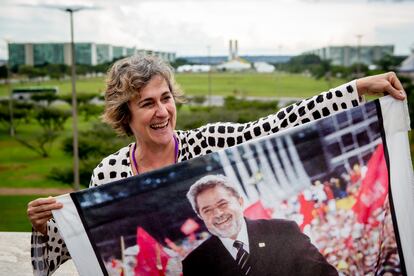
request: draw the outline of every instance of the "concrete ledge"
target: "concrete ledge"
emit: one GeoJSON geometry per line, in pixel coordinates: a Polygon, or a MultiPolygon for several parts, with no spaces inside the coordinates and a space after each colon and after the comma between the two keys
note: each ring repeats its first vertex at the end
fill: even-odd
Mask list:
{"type": "MultiPolygon", "coordinates": [[[[31,263],[30,250],[30,239],[31,233],[23,232],[0,232],[0,275],[33,275],[31,263]]],[[[78,275],[78,274],[72,260],[69,260],[61,266],[59,268],[53,275],[78,275]]]]}

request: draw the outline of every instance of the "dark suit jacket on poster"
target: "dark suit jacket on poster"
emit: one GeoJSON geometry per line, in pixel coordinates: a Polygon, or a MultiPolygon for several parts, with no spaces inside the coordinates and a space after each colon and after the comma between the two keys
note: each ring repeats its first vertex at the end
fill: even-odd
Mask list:
{"type": "MultiPolygon", "coordinates": [[[[311,244],[310,239],[302,233],[295,222],[286,220],[274,219],[272,220],[246,220],[249,239],[250,262],[251,266],[250,276],[295,275],[307,275],[311,276],[320,275],[339,275],[334,267],[327,263],[315,246],[311,244]],[[263,247],[258,247],[260,242],[263,247]]],[[[191,252],[183,261],[183,276],[213,276],[217,275],[224,276],[229,276],[242,275],[234,259],[217,236],[212,236],[191,252]]]]}

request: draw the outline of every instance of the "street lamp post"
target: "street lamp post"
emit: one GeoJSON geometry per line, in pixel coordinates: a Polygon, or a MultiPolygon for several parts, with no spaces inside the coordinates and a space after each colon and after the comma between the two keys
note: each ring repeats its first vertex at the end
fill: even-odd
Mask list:
{"type": "Polygon", "coordinates": [[[73,185],[75,190],[80,190],[79,164],[78,134],[77,104],[76,87],[76,60],[75,55],[74,34],[73,13],[83,10],[90,9],[100,9],[95,6],[67,6],[48,4],[44,4],[42,5],[36,5],[34,6],[45,8],[53,9],[57,9],[69,13],[70,17],[71,47],[71,71],[72,93],[72,108],[73,130],[73,167],[74,181],[73,185]]]}
{"type": "Polygon", "coordinates": [[[76,82],[76,61],[74,39],[73,14],[75,12],[81,10],[81,8],[73,9],[75,8],[66,8],[65,11],[69,13],[70,17],[71,41],[71,72],[72,94],[72,117],[73,125],[72,123],[73,129],[73,158],[74,188],[76,190],[80,190],[79,162],[78,137],[78,130],[77,107],[76,82]]]}

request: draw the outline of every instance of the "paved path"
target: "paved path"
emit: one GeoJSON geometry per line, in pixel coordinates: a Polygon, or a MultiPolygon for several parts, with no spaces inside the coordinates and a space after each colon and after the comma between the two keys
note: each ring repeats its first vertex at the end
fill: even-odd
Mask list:
{"type": "MultiPolygon", "coordinates": [[[[0,275],[13,275],[26,276],[33,275],[30,254],[30,237],[31,233],[23,232],[0,232],[0,275]]],[[[59,268],[53,275],[59,276],[78,275],[78,274],[72,260],[69,260],[61,266],[59,268]]]]}
{"type": "MultiPolygon", "coordinates": [[[[292,97],[260,97],[249,96],[245,97],[236,97],[239,99],[249,100],[251,101],[255,100],[260,101],[273,101],[277,100],[278,102],[279,108],[283,107],[289,103],[296,102],[301,100],[304,98],[292,97]]],[[[202,105],[207,106],[210,104],[214,106],[223,106],[224,104],[224,96],[212,95],[210,99],[207,95],[205,101],[202,105]]]]}
{"type": "Polygon", "coordinates": [[[47,196],[51,195],[52,196],[64,194],[69,193],[75,191],[71,188],[21,188],[0,188],[0,195],[42,195],[47,196]]]}

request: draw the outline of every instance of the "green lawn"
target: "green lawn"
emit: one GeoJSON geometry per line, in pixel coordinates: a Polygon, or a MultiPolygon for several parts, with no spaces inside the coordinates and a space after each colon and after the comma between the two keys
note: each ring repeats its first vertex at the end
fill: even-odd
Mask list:
{"type": "Polygon", "coordinates": [[[60,144],[54,143],[50,152],[51,157],[44,158],[32,151],[31,151],[14,140],[0,140],[0,187],[16,187],[14,188],[29,187],[43,188],[50,187],[59,187],[66,188],[68,186],[56,181],[50,180],[47,177],[52,167],[70,167],[72,164],[72,157],[66,156],[60,148],[60,144]]]}
{"type": "MultiPolygon", "coordinates": [[[[316,80],[307,76],[282,73],[263,74],[255,73],[213,73],[211,77],[211,83],[212,93],[216,95],[223,95],[225,96],[238,94],[245,96],[288,97],[301,97],[305,98],[328,89],[328,83],[323,80],[316,80]]],[[[181,73],[176,75],[177,81],[187,95],[207,95],[208,91],[208,74],[204,73],[181,73]]],[[[77,80],[77,89],[78,93],[95,93],[100,94],[105,89],[104,78],[99,78],[83,79],[81,78],[77,80]]],[[[70,80],[62,81],[53,80],[45,82],[37,83],[14,84],[10,86],[13,88],[35,86],[58,86],[61,94],[67,94],[71,93],[71,84],[70,80]]],[[[4,85],[0,85],[0,97],[9,95],[8,88],[4,85]]],[[[335,86],[340,84],[344,81],[335,79],[332,83],[335,86]]]]}
{"type": "MultiPolygon", "coordinates": [[[[105,86],[104,83],[104,78],[99,78],[83,79],[81,78],[76,81],[77,87],[77,93],[95,93],[99,94],[103,91],[105,86]]],[[[59,93],[64,94],[71,94],[71,81],[69,80],[62,81],[54,80],[43,82],[30,82],[22,84],[12,84],[10,88],[30,87],[37,86],[57,86],[59,89],[59,93]]],[[[0,97],[9,95],[8,88],[6,85],[0,85],[0,97]]]]}
{"type": "MultiPolygon", "coordinates": [[[[316,80],[312,78],[301,75],[296,75],[280,73],[267,74],[249,73],[213,73],[211,79],[211,84],[212,94],[228,96],[231,95],[252,96],[275,97],[300,97],[305,98],[314,95],[319,92],[329,89],[327,82],[322,80],[316,80]]],[[[193,74],[187,73],[185,74],[177,74],[177,81],[182,87],[186,94],[193,95],[208,95],[208,73],[193,74]]],[[[345,82],[343,80],[333,80],[333,87],[345,82]]]]}
{"type": "MultiPolygon", "coordinates": [[[[65,124],[65,129],[61,136],[54,142],[50,148],[50,156],[46,158],[42,157],[38,154],[30,150],[8,135],[8,130],[2,125],[0,125],[0,187],[9,187],[22,188],[26,187],[45,188],[67,188],[69,184],[65,184],[46,178],[52,167],[71,167],[73,163],[72,157],[68,156],[63,152],[61,144],[63,139],[67,137],[72,137],[71,131],[72,127],[72,120],[68,119],[65,124]]],[[[17,126],[16,135],[22,139],[29,141],[33,141],[33,135],[37,133],[42,129],[34,123],[17,126]]],[[[90,122],[86,122],[80,117],[78,126],[79,130],[83,130],[89,127],[90,122]]]]}
{"type": "Polygon", "coordinates": [[[31,226],[26,214],[27,206],[28,202],[34,199],[40,197],[36,195],[31,195],[27,196],[0,196],[0,231],[8,231],[31,232],[31,226]]]}

